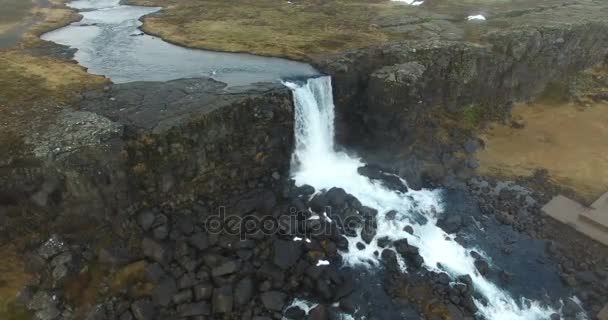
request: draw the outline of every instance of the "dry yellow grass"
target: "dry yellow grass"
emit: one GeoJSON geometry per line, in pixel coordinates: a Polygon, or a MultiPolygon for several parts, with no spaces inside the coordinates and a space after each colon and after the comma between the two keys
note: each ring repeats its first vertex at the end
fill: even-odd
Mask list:
{"type": "Polygon", "coordinates": [[[39,36],[44,33],[57,28],[61,27],[79,19],[79,15],[65,6],[66,0],[50,0],[48,4],[43,5],[36,0],[0,0],[0,7],[2,10],[0,13],[0,36],[13,33],[13,36],[21,37],[20,47],[31,47],[40,43],[39,36]]]}
{"type": "Polygon", "coordinates": [[[50,0],[51,6],[48,8],[34,7],[31,12],[38,18],[37,22],[24,34],[22,41],[24,45],[29,47],[34,46],[41,41],[39,37],[44,33],[64,26],[72,22],[78,21],[80,19],[80,15],[65,6],[65,0],[50,0]]]}
{"type": "Polygon", "coordinates": [[[591,202],[608,189],[608,118],[608,103],[597,103],[585,108],[568,103],[554,104],[535,103],[530,105],[519,105],[514,109],[513,116],[524,121],[525,125],[523,129],[514,129],[509,126],[497,125],[486,132],[483,137],[486,142],[486,149],[478,154],[481,173],[505,175],[528,176],[537,168],[544,168],[548,170],[554,182],[572,189],[585,201],[591,202]]]}
{"type": "Polygon", "coordinates": [[[60,102],[67,102],[80,91],[107,83],[104,77],[88,74],[84,68],[74,63],[68,63],[47,57],[33,56],[17,50],[0,51],[0,105],[18,103],[41,99],[54,99],[60,102]]]}
{"type": "Polygon", "coordinates": [[[286,1],[266,0],[186,0],[182,1],[132,0],[132,4],[161,6],[165,8],[160,16],[152,16],[145,19],[143,28],[146,32],[160,36],[164,39],[184,46],[232,52],[247,52],[261,55],[278,56],[301,60],[306,59],[316,54],[338,52],[346,49],[363,47],[387,42],[391,35],[380,30],[372,23],[373,19],[383,12],[389,11],[396,15],[408,13],[415,9],[409,6],[399,5],[386,0],[367,1],[359,0],[307,1],[294,1],[290,4],[286,1]]]}
{"type": "Polygon", "coordinates": [[[30,282],[31,276],[24,272],[24,267],[23,262],[17,253],[16,249],[11,245],[5,245],[0,248],[0,254],[3,258],[0,262],[0,319],[7,320],[12,320],[29,319],[27,312],[19,308],[16,308],[13,303],[17,295],[22,288],[30,282]]]}
{"type": "Polygon", "coordinates": [[[14,50],[10,51],[0,51],[0,154],[15,156],[27,151],[23,143],[25,136],[37,128],[41,128],[52,122],[56,114],[76,101],[82,91],[102,86],[108,82],[104,77],[89,74],[81,67],[76,64],[60,61],[45,57],[37,57],[26,54],[22,51],[14,50]]]}

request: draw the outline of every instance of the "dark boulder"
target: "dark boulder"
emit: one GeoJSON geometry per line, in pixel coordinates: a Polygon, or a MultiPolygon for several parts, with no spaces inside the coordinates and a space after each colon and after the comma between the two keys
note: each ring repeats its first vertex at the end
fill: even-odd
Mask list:
{"type": "Polygon", "coordinates": [[[368,244],[370,244],[376,235],[376,228],[377,228],[375,224],[366,223],[363,227],[363,230],[361,230],[361,239],[367,243],[368,244]]]}
{"type": "Polygon", "coordinates": [[[138,225],[145,231],[147,231],[151,229],[156,219],[156,216],[152,210],[147,209],[138,213],[137,218],[138,225]]]}
{"type": "Polygon", "coordinates": [[[327,199],[330,206],[335,209],[343,209],[346,204],[347,197],[347,193],[341,188],[332,188],[327,191],[325,195],[327,199]]]}
{"type": "Polygon", "coordinates": [[[200,251],[206,250],[210,246],[209,241],[207,234],[202,232],[199,232],[194,234],[188,238],[188,243],[195,248],[200,251]]]}
{"type": "Polygon", "coordinates": [[[265,308],[271,311],[281,311],[284,307],[287,296],[285,293],[278,291],[268,291],[270,292],[265,292],[260,295],[260,298],[265,308]]]}
{"type": "Polygon", "coordinates": [[[247,277],[240,280],[236,285],[235,290],[234,301],[237,305],[242,306],[247,305],[253,296],[254,292],[254,283],[251,277],[247,277]]]}
{"type": "Polygon", "coordinates": [[[215,277],[223,276],[228,275],[234,273],[239,270],[240,265],[239,261],[235,260],[231,260],[224,263],[212,269],[212,276],[215,277]]]}
{"type": "Polygon", "coordinates": [[[369,164],[358,168],[357,170],[360,175],[365,176],[372,180],[376,180],[381,182],[388,189],[405,193],[408,191],[406,184],[397,176],[386,171],[377,166],[369,164]]]}
{"type": "Polygon", "coordinates": [[[314,187],[305,184],[296,188],[294,193],[295,193],[296,196],[309,196],[315,193],[315,191],[314,187]]]}
{"type": "Polygon", "coordinates": [[[156,319],[156,310],[154,306],[151,301],[142,299],[137,301],[133,302],[131,306],[131,312],[135,319],[140,320],[149,320],[156,319]]]}
{"type": "Polygon", "coordinates": [[[228,213],[232,215],[244,216],[253,212],[257,212],[265,214],[270,213],[277,203],[276,195],[271,190],[255,190],[244,194],[240,195],[232,199],[231,202],[228,213]]]}
{"type": "Polygon", "coordinates": [[[171,302],[173,297],[178,291],[178,289],[175,281],[172,277],[167,277],[160,282],[153,291],[152,296],[154,303],[164,307],[168,306],[171,302]]]}
{"type": "Polygon", "coordinates": [[[391,240],[387,237],[382,237],[378,239],[377,240],[377,244],[380,248],[384,248],[391,244],[391,240]]]}
{"type": "Polygon", "coordinates": [[[567,319],[575,319],[578,314],[582,312],[583,312],[582,308],[574,301],[571,299],[565,299],[562,309],[563,316],[567,319]]]}
{"type": "Polygon", "coordinates": [[[232,311],[233,307],[233,295],[231,286],[225,286],[220,288],[214,289],[213,296],[213,313],[227,313],[232,311]]]}
{"type": "Polygon", "coordinates": [[[476,261],[475,259],[474,265],[481,275],[486,275],[489,271],[490,268],[488,263],[485,260],[481,259],[477,259],[476,261]]]}
{"type": "Polygon", "coordinates": [[[377,210],[366,206],[362,206],[359,210],[359,212],[364,219],[366,220],[373,219],[377,216],[378,212],[377,210]]]}
{"type": "Polygon", "coordinates": [[[292,306],[286,309],[284,316],[288,319],[293,320],[300,320],[305,319],[306,315],[305,311],[300,308],[297,306],[292,306]]]}
{"type": "Polygon", "coordinates": [[[458,232],[461,228],[463,224],[463,221],[461,216],[456,214],[452,214],[446,216],[438,221],[437,225],[445,231],[446,233],[451,234],[458,232]]]}
{"type": "Polygon", "coordinates": [[[198,303],[187,304],[178,306],[177,310],[180,316],[185,318],[187,317],[206,316],[210,316],[211,312],[209,304],[205,302],[196,302],[198,303]]]}
{"type": "Polygon", "coordinates": [[[309,203],[309,207],[315,212],[321,214],[324,212],[329,205],[329,201],[325,195],[323,194],[317,194],[311,199],[309,203]]]}
{"type": "Polygon", "coordinates": [[[310,310],[308,318],[310,320],[329,320],[329,312],[328,307],[322,304],[319,304],[310,310]]]}
{"type": "Polygon", "coordinates": [[[141,245],[144,256],[148,257],[157,262],[162,263],[166,263],[172,260],[172,251],[164,245],[157,242],[149,238],[144,238],[141,245]]]}
{"type": "Polygon", "coordinates": [[[274,252],[273,260],[274,264],[283,269],[287,269],[293,266],[298,260],[303,253],[303,249],[300,241],[297,242],[295,241],[275,240],[273,244],[274,252]]]}
{"type": "Polygon", "coordinates": [[[182,304],[192,302],[193,298],[192,290],[188,289],[187,290],[183,290],[173,295],[172,299],[175,304],[182,304]]]}
{"type": "Polygon", "coordinates": [[[207,300],[211,298],[213,293],[214,288],[212,284],[208,283],[206,284],[202,284],[195,286],[194,291],[194,293],[196,301],[207,300]]]}

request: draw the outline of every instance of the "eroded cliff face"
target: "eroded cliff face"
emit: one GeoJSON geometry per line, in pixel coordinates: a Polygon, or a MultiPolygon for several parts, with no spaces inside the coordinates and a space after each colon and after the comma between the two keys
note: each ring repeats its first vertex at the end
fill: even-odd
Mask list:
{"type": "Polygon", "coordinates": [[[279,84],[263,84],[247,87],[225,89],[224,84],[204,79],[191,79],[160,83],[133,83],[109,86],[102,90],[88,92],[81,101],[78,111],[65,111],[44,133],[34,134],[24,143],[31,146],[30,151],[2,164],[2,185],[0,189],[2,227],[7,237],[14,237],[27,230],[74,226],[96,223],[108,219],[125,209],[142,205],[175,204],[201,197],[222,201],[232,194],[262,183],[272,184],[274,178],[286,174],[289,164],[293,135],[293,111],[290,92],[279,84]]]}
{"type": "Polygon", "coordinates": [[[424,175],[441,176],[452,173],[465,175],[477,166],[475,160],[468,156],[480,143],[473,138],[472,129],[487,120],[500,120],[508,117],[513,102],[530,99],[538,95],[552,82],[565,80],[577,72],[603,62],[608,52],[608,24],[594,20],[584,21],[579,22],[487,32],[478,43],[434,40],[424,41],[408,41],[372,49],[355,51],[338,56],[327,57],[316,62],[320,69],[332,75],[337,107],[339,140],[343,143],[368,151],[371,160],[376,159],[393,164],[395,169],[408,176],[413,184],[419,185],[424,175]]]}

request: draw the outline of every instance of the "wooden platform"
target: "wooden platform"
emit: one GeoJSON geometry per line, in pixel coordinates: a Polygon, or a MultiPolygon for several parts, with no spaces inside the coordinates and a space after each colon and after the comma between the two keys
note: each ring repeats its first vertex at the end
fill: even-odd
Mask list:
{"type": "Polygon", "coordinates": [[[542,212],[563,223],[570,225],[578,231],[592,238],[605,245],[608,245],[608,192],[604,194],[589,207],[585,207],[579,203],[561,195],[556,196],[542,208],[542,212]]]}

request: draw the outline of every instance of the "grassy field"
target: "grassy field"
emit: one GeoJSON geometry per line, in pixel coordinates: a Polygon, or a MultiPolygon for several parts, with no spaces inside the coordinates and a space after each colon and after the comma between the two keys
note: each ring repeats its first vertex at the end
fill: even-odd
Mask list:
{"type": "Polygon", "coordinates": [[[102,86],[107,82],[106,78],[89,74],[81,67],[76,64],[56,60],[51,58],[30,56],[21,50],[11,50],[9,51],[0,51],[0,153],[12,156],[17,156],[23,137],[34,129],[52,122],[55,114],[68,107],[79,98],[81,92],[88,89],[102,86]]]}
{"type": "Polygon", "coordinates": [[[555,183],[572,189],[585,201],[590,203],[608,189],[608,176],[599,173],[608,172],[608,103],[597,103],[584,107],[569,103],[548,104],[544,103],[534,103],[529,105],[525,104],[518,105],[513,112],[513,117],[525,123],[524,128],[516,129],[506,125],[496,125],[483,135],[487,147],[478,154],[481,173],[514,176],[529,176],[538,168],[547,169],[555,183]]]}
{"type": "Polygon", "coordinates": [[[351,48],[363,47],[386,42],[390,39],[391,35],[382,31],[373,24],[373,19],[387,11],[394,15],[405,14],[415,9],[414,7],[392,3],[387,0],[319,0],[313,1],[249,0],[130,0],[131,4],[163,6],[165,9],[161,15],[146,18],[143,28],[146,32],[157,35],[169,41],[185,46],[233,52],[248,52],[263,55],[280,56],[295,59],[305,59],[316,54],[336,52],[351,48]]]}
{"type": "Polygon", "coordinates": [[[0,8],[2,8],[0,11],[0,34],[10,31],[17,26],[32,14],[31,10],[32,10],[34,6],[34,2],[30,0],[0,0],[0,8]]]}
{"type": "Polygon", "coordinates": [[[65,6],[65,0],[49,0],[48,2],[40,0],[0,0],[0,6],[2,9],[0,12],[0,36],[14,34],[22,38],[19,47],[31,47],[39,44],[39,36],[43,33],[60,27],[78,20],[80,16],[65,6]]]}

